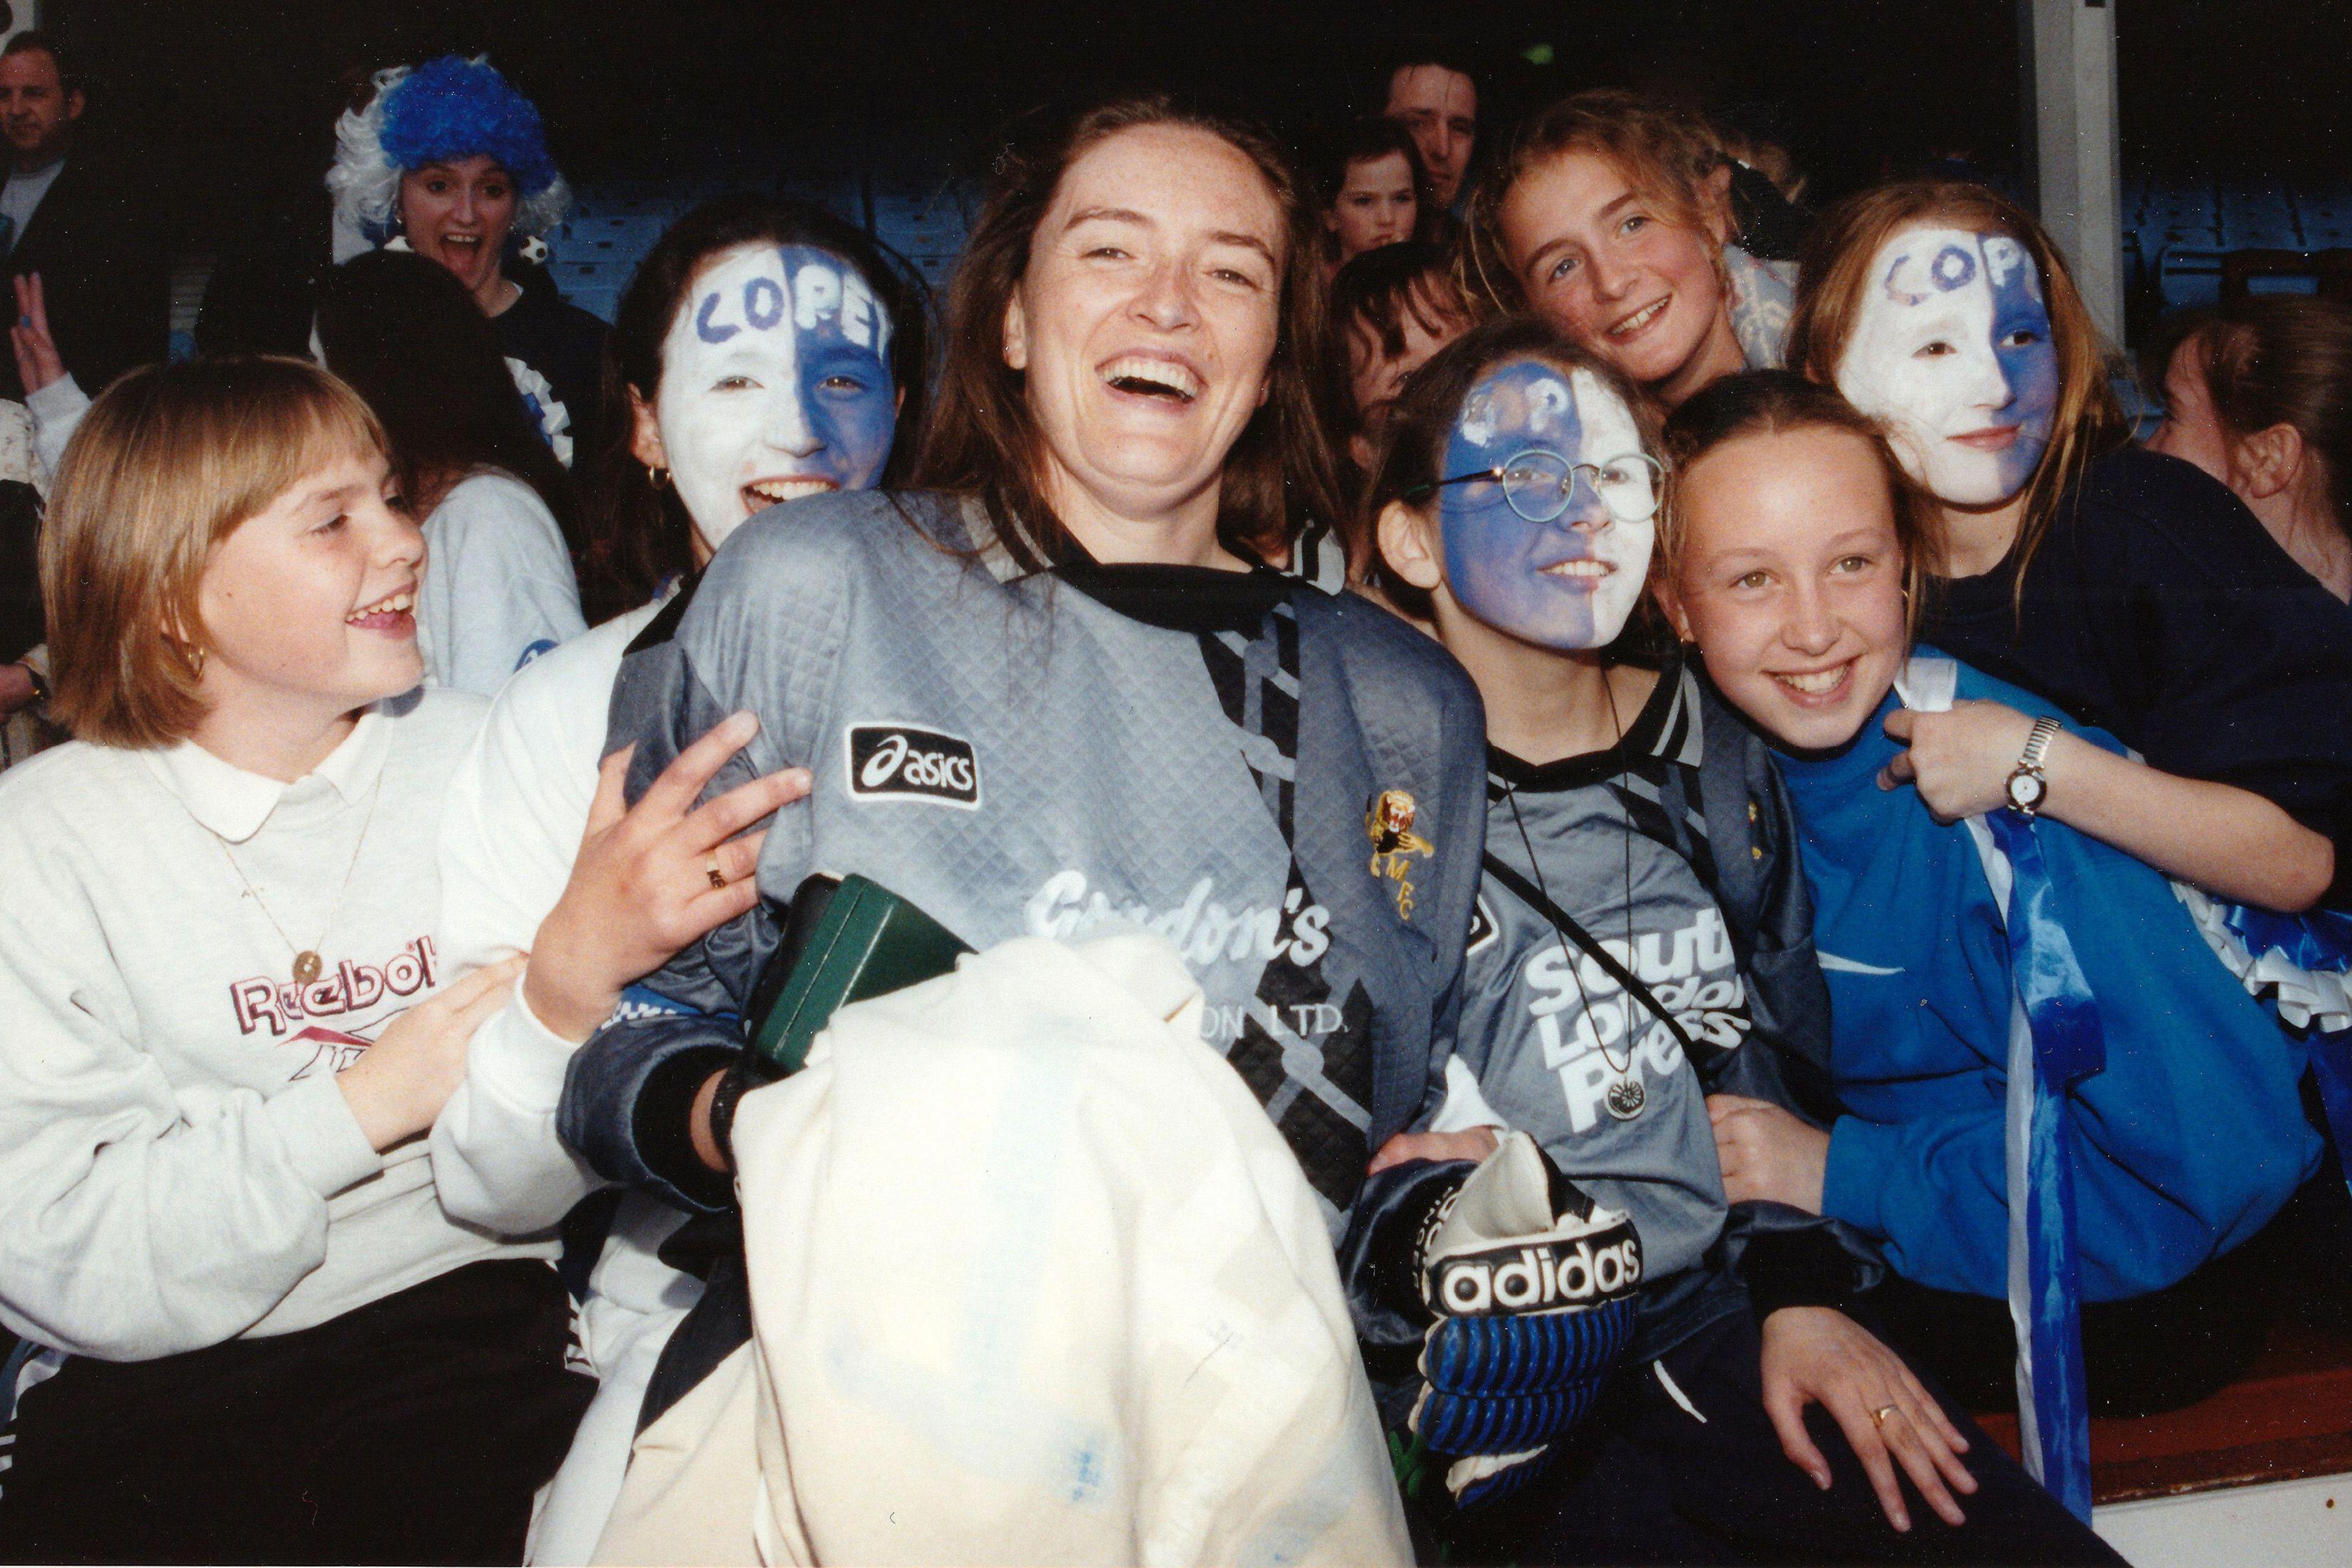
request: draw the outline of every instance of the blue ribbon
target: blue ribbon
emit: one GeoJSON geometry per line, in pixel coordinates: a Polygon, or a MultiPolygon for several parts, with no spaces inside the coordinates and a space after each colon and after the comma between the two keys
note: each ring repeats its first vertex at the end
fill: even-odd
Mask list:
{"type": "MultiPolygon", "coordinates": [[[[2222,906],[2223,921],[2256,959],[2274,952],[2310,974],[2352,973],[2352,914],[2319,908],[2294,916],[2242,904],[2222,906]]],[[[2348,1184],[2352,1185],[2352,1029],[2325,1034],[2315,1027],[2307,1037],[2308,1056],[2328,1127],[2348,1184]]]]}
{"type": "Polygon", "coordinates": [[[2076,1210],[2071,1159],[2072,1122],[2067,1090],[2073,1083],[2105,1068],[2105,1051],[2098,1008],[2058,914],[2054,889],[2032,821],[2002,809],[1985,818],[1995,843],[2009,860],[2012,880],[2007,922],[2014,985],[2032,1037],[2034,1075],[2026,1159],[2025,1219],[2031,1384],[2038,1479],[2064,1507],[2087,1524],[2093,1509],[2087,1394],[2081,1335],[2081,1291],[2075,1239],[2076,1210]]]}
{"type": "Polygon", "coordinates": [[[2256,957],[2276,951],[2299,968],[2315,973],[2352,972],[2352,914],[2318,908],[2294,916],[2246,905],[2227,905],[2222,910],[2224,921],[2256,957]]]}

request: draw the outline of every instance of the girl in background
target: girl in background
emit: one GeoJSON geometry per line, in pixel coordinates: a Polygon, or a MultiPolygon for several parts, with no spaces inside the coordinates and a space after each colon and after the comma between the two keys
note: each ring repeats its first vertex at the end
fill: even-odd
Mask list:
{"type": "Polygon", "coordinates": [[[1477,309],[1460,292],[1449,250],[1434,245],[1408,241],[1369,252],[1340,268],[1332,285],[1325,356],[1336,382],[1331,402],[1347,416],[1347,454],[1360,470],[1369,470],[1405,378],[1478,320],[1477,309]]]}
{"type": "Polygon", "coordinates": [[[1465,287],[1502,310],[1533,309],[1670,407],[1716,379],[1745,368],[1780,365],[1795,275],[1786,263],[1760,261],[1741,248],[1730,198],[1734,168],[1717,132],[1699,117],[1612,89],[1573,95],[1538,114],[1482,181],[1471,203],[1464,269],[1465,287]]]}
{"type": "Polygon", "coordinates": [[[502,364],[489,327],[446,271],[416,257],[378,252],[358,257],[321,282],[314,336],[326,364],[364,396],[388,430],[404,502],[421,521],[428,548],[417,614],[419,645],[430,681],[492,696],[517,668],[584,630],[573,566],[574,493],[569,477],[532,428],[502,364]]]}
{"type": "Polygon", "coordinates": [[[2162,389],[2167,416],[2148,447],[2193,464],[2231,489],[2291,557],[2340,601],[2352,602],[2352,307],[2325,297],[2251,296],[2186,314],[2172,323],[2148,361],[2162,389]]]}
{"type": "Polygon", "coordinates": [[[1317,174],[1326,201],[1323,222],[1331,250],[1330,266],[1334,270],[1365,252],[1413,238],[1420,235],[1426,182],[1412,135],[1398,122],[1380,116],[1353,121],[1333,141],[1317,174]]]}

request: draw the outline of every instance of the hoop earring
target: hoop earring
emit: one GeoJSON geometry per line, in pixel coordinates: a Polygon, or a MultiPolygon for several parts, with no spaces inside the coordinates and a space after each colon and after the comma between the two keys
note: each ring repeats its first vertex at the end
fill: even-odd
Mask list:
{"type": "Polygon", "coordinates": [[[670,480],[670,471],[667,468],[648,464],[646,469],[649,485],[657,492],[667,486],[670,480]]]}
{"type": "Polygon", "coordinates": [[[171,645],[187,668],[192,679],[200,679],[206,661],[206,651],[202,646],[194,643],[173,640],[171,645]]]}

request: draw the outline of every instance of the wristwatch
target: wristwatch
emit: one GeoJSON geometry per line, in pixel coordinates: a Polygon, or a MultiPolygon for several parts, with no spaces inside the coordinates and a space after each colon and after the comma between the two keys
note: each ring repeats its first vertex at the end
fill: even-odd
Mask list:
{"type": "Polygon", "coordinates": [[[2006,794],[2009,806],[2029,821],[2037,816],[2046,797],[2047,783],[2042,763],[2050,742],[2062,727],[2058,720],[2045,715],[2036,720],[2017,766],[2006,783],[2006,794]]]}
{"type": "Polygon", "coordinates": [[[747,1052],[724,1071],[713,1094],[709,1114],[710,1135],[719,1152],[726,1173],[730,1178],[740,1174],[732,1146],[732,1129],[739,1104],[744,1094],[771,1081],[758,1059],[747,1052]]]}

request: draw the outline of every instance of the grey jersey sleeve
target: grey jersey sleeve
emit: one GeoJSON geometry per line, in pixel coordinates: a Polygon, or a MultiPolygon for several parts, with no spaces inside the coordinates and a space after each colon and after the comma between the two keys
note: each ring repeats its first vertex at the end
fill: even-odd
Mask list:
{"type": "MultiPolygon", "coordinates": [[[[709,1212],[731,1204],[731,1185],[701,1167],[685,1142],[684,1109],[695,1085],[741,1049],[741,1011],[779,938],[778,909],[765,900],[749,913],[716,929],[632,989],[614,1016],[574,1055],[567,1075],[557,1122],[561,1138],[607,1179],[643,1187],[688,1210],[709,1212]]],[[[706,801],[790,762],[791,725],[779,720],[780,662],[791,653],[793,638],[770,633],[776,617],[748,616],[744,606],[794,605],[797,627],[826,619],[829,599],[819,583],[748,585],[744,581],[776,553],[753,549],[728,552],[699,586],[654,622],[625,661],[614,688],[606,752],[634,744],[625,793],[633,805],[681,752],[731,713],[748,707],[761,713],[764,728],[705,787],[706,801]]],[[[789,813],[772,820],[772,832],[793,836],[795,819],[789,813]]]]}

